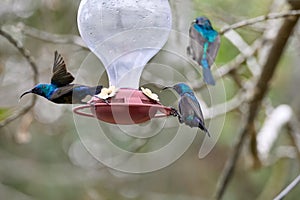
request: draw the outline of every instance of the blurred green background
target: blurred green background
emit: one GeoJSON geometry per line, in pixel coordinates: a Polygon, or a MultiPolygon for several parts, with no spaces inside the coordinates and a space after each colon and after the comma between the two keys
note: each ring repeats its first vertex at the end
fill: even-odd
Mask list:
{"type": "MultiPolygon", "coordinates": [[[[221,127],[221,135],[216,145],[209,155],[202,159],[198,159],[198,152],[203,140],[203,135],[200,131],[190,148],[173,164],[161,170],[144,174],[126,174],[107,168],[96,161],[83,147],[78,136],[73,117],[72,106],[66,105],[55,105],[39,97],[34,109],[24,117],[19,119],[0,129],[0,199],[22,199],[26,200],[37,199],[50,200],[54,199],[77,200],[110,200],[121,199],[146,200],[150,199],[165,200],[189,200],[210,199],[214,193],[216,185],[241,124],[241,114],[237,112],[229,113],[225,116],[207,122],[212,133],[221,127]],[[20,126],[27,123],[31,126],[20,126]]],[[[0,5],[0,25],[28,49],[38,65],[40,82],[49,82],[54,51],[57,50],[62,53],[71,72],[75,75],[81,63],[90,52],[72,44],[57,44],[39,40],[24,34],[17,29],[21,23],[50,33],[68,35],[78,35],[76,17],[80,0],[1,0],[0,5]]],[[[299,173],[299,159],[281,159],[272,165],[253,170],[251,166],[251,159],[246,149],[238,163],[237,171],[223,199],[269,199],[273,197],[288,183],[299,173]]],[[[249,1],[233,0],[170,0],[173,18],[173,29],[182,34],[187,34],[190,23],[196,16],[203,15],[208,16],[217,30],[227,24],[231,24],[244,19],[266,14],[272,2],[271,0],[262,1],[258,0],[249,1]]],[[[4,38],[0,36],[0,119],[5,119],[10,113],[28,103],[30,99],[29,95],[19,103],[18,99],[21,93],[33,86],[32,72],[28,64],[15,48],[4,38]]],[[[298,28],[285,53],[271,86],[270,96],[273,106],[281,104],[287,104],[291,105],[295,113],[299,115],[300,100],[297,89],[299,69],[299,35],[298,28]]],[[[165,63],[190,77],[191,84],[198,80],[203,80],[199,75],[189,75],[188,67],[180,58],[160,52],[151,62],[165,63]]],[[[228,62],[238,54],[238,50],[223,37],[221,47],[216,62],[219,66],[228,62]]],[[[222,87],[216,89],[214,98],[222,100],[231,98],[238,90],[230,78],[223,78],[226,96],[222,95],[222,87]]],[[[258,30],[245,27],[237,31],[244,37],[246,41],[251,42],[261,34],[258,30]]],[[[177,37],[173,34],[166,45],[170,48],[178,48],[185,52],[187,41],[177,37]]],[[[162,143],[170,138],[159,137],[151,140],[141,151],[149,148],[156,143],[162,143]]],[[[211,98],[206,87],[196,94],[210,104],[211,98]]],[[[290,144],[285,128],[276,144],[290,144]]],[[[286,199],[298,199],[300,191],[298,187],[290,193],[286,199]]],[[[146,71],[142,76],[141,82],[146,84],[149,78],[146,71]]],[[[127,138],[120,141],[121,145],[125,146],[132,141],[127,138]]],[[[159,76],[160,71],[153,72],[151,66],[144,68],[153,74],[159,76]]],[[[175,128],[179,126],[177,120],[169,119],[175,128]]],[[[102,76],[100,81],[108,85],[106,76],[102,76]]],[[[173,104],[176,100],[173,95],[167,103],[173,104]]],[[[92,72],[86,72],[87,76],[92,76],[92,72]]]]}

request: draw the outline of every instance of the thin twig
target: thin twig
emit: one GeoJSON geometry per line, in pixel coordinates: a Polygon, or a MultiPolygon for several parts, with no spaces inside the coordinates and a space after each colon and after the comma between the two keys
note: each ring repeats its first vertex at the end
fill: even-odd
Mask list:
{"type": "Polygon", "coordinates": [[[242,80],[241,79],[240,75],[237,73],[237,70],[232,70],[230,74],[229,74],[232,78],[233,80],[239,88],[244,88],[244,84],[242,80]]]}
{"type": "Polygon", "coordinates": [[[268,163],[269,159],[270,152],[275,143],[279,136],[283,126],[287,124],[291,119],[293,114],[292,109],[290,106],[286,105],[280,105],[273,109],[273,110],[266,118],[263,125],[258,133],[254,138],[257,138],[257,146],[253,147],[257,150],[257,154],[253,155],[253,157],[259,156],[259,160],[261,160],[262,164],[268,163]]]}
{"type": "MultiPolygon", "coordinates": [[[[5,38],[14,46],[18,49],[21,54],[28,62],[33,72],[33,80],[36,85],[38,82],[38,70],[37,66],[34,61],[31,57],[29,51],[24,48],[21,43],[16,40],[9,34],[2,29],[2,26],[0,29],[0,35],[1,35],[5,38]]],[[[21,116],[27,113],[35,104],[36,100],[36,96],[34,95],[32,95],[32,99],[30,104],[19,110],[15,112],[4,120],[0,122],[0,128],[15,120],[21,116]]]]}
{"type": "MultiPolygon", "coordinates": [[[[251,55],[253,51],[253,48],[250,46],[248,44],[242,37],[239,33],[234,30],[231,30],[225,33],[224,36],[225,37],[243,54],[247,56],[247,55],[251,55]]],[[[252,74],[254,76],[258,76],[260,72],[260,67],[255,56],[249,56],[246,61],[248,68],[252,74]]],[[[255,42],[254,43],[255,45],[255,42]]]]}
{"type": "Polygon", "coordinates": [[[298,175],[284,190],[273,199],[274,200],[280,200],[284,198],[298,183],[299,185],[300,179],[300,175],[298,175]]]}
{"type": "Polygon", "coordinates": [[[80,37],[76,35],[63,35],[55,34],[40,30],[26,25],[22,23],[18,23],[15,27],[22,33],[28,36],[44,41],[57,44],[74,44],[81,47],[86,49],[87,47],[81,38],[82,37],[80,37]]]}
{"type": "Polygon", "coordinates": [[[217,187],[215,197],[216,200],[222,199],[224,193],[233,174],[235,169],[236,163],[238,159],[244,141],[248,132],[248,129],[251,129],[252,125],[253,124],[247,124],[245,123],[242,130],[241,130],[239,135],[235,142],[234,146],[234,150],[233,152],[228,159],[226,163],[222,173],[220,176],[217,187]]]}
{"type": "Polygon", "coordinates": [[[208,116],[204,116],[206,120],[207,119],[212,119],[230,112],[233,111],[238,108],[242,105],[246,98],[246,94],[244,92],[240,91],[231,99],[225,102],[214,106],[209,108],[207,113],[209,113],[208,116]]]}
{"type": "Polygon", "coordinates": [[[233,29],[237,29],[242,27],[252,25],[256,23],[272,19],[287,18],[285,17],[295,16],[299,16],[300,14],[300,10],[291,10],[289,11],[288,11],[280,13],[271,13],[267,15],[263,15],[258,17],[253,18],[238,22],[229,26],[227,26],[221,29],[219,33],[222,35],[228,31],[233,29]]]}

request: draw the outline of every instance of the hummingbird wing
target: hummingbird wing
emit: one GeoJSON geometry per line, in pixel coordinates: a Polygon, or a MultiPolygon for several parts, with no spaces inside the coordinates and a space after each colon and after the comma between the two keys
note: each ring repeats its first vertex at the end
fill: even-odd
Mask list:
{"type": "Polygon", "coordinates": [[[49,100],[55,101],[55,100],[60,98],[65,95],[70,94],[71,98],[72,96],[73,89],[75,86],[76,85],[70,84],[65,86],[59,87],[57,88],[50,97],[49,100]]]}
{"type": "Polygon", "coordinates": [[[59,87],[53,93],[50,98],[51,101],[58,103],[84,103],[82,100],[88,95],[92,96],[101,92],[102,87],[101,85],[93,87],[86,86],[84,85],[74,84],[70,84],[65,86],[59,87]]]}
{"type": "Polygon", "coordinates": [[[204,122],[204,118],[202,113],[200,105],[197,99],[194,95],[189,94],[185,93],[181,98],[179,104],[180,105],[184,106],[184,109],[181,108],[181,106],[179,106],[179,110],[182,115],[185,116],[194,116],[194,115],[198,117],[202,122],[204,122]]]}
{"type": "Polygon", "coordinates": [[[208,62],[209,66],[213,66],[212,65],[214,62],[220,46],[220,35],[218,34],[214,41],[215,42],[210,43],[212,42],[209,43],[207,55],[208,55],[208,62]]]}
{"type": "Polygon", "coordinates": [[[196,23],[192,23],[190,28],[189,31],[189,38],[190,36],[189,46],[187,49],[187,54],[193,58],[196,62],[201,65],[201,61],[203,54],[203,46],[206,41],[199,32],[195,29],[194,24],[196,23]]]}
{"type": "Polygon", "coordinates": [[[179,105],[179,111],[182,112],[181,114],[184,120],[185,124],[189,125],[191,127],[198,127],[208,134],[209,137],[211,135],[205,126],[204,120],[200,105],[197,99],[194,95],[190,94],[184,94],[181,98],[179,105]],[[187,119],[191,117],[191,115],[193,120],[185,120],[187,119]],[[181,103],[183,107],[184,105],[184,110],[180,105],[181,103]]]}
{"type": "Polygon", "coordinates": [[[56,51],[55,52],[53,70],[53,74],[51,80],[51,84],[53,84],[59,87],[64,86],[70,83],[74,80],[74,78],[71,73],[67,72],[66,66],[62,56],[56,51]]]}

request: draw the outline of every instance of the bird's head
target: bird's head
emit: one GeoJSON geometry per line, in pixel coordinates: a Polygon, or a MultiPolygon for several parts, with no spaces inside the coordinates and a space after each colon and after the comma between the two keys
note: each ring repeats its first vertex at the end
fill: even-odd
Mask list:
{"type": "Polygon", "coordinates": [[[53,88],[53,86],[49,84],[39,84],[37,85],[32,89],[25,92],[20,96],[20,100],[24,95],[31,93],[33,93],[47,98],[47,97],[53,88]]]}
{"type": "Polygon", "coordinates": [[[193,93],[193,91],[187,84],[183,83],[179,83],[175,85],[172,87],[166,87],[163,89],[169,89],[171,88],[175,90],[178,94],[182,96],[183,95],[186,93],[193,93]]]}
{"type": "Polygon", "coordinates": [[[211,27],[211,23],[209,19],[207,17],[201,16],[203,17],[199,17],[194,20],[194,24],[195,23],[200,26],[207,27],[211,27]]]}

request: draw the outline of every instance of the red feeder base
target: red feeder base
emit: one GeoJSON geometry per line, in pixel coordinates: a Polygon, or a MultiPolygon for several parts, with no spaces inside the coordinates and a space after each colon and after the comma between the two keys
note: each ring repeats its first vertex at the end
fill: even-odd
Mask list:
{"type": "Polygon", "coordinates": [[[121,124],[125,125],[142,123],[147,121],[153,118],[165,117],[171,115],[171,108],[166,107],[155,101],[150,99],[142,93],[142,91],[134,89],[127,89],[123,88],[119,89],[116,95],[110,99],[108,99],[108,104],[102,100],[94,96],[87,106],[85,105],[74,108],[73,111],[77,114],[90,117],[95,117],[102,121],[109,123],[116,124],[121,124]],[[91,113],[82,112],[81,110],[85,109],[90,108],[91,113]]]}

